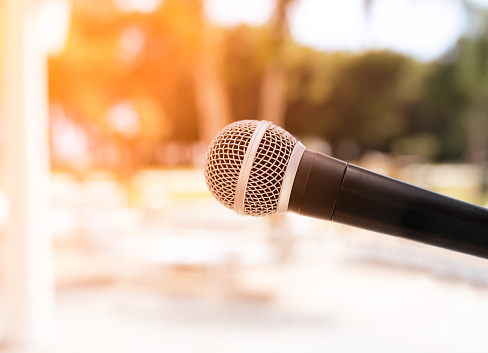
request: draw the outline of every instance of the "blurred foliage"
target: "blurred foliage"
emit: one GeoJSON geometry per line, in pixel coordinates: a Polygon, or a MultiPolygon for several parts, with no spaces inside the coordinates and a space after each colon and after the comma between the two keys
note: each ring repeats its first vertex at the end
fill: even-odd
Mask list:
{"type": "MultiPolygon", "coordinates": [[[[330,143],[334,154],[338,154],[339,146],[348,141],[356,141],[362,153],[371,150],[402,155],[413,155],[430,160],[457,160],[465,158],[472,135],[468,129],[473,102],[483,114],[479,119],[486,121],[488,89],[487,74],[487,41],[482,38],[462,38],[453,49],[442,58],[434,62],[419,62],[397,53],[386,51],[371,51],[359,54],[347,53],[325,53],[289,42],[285,52],[288,77],[288,96],[285,127],[298,136],[318,136],[330,143]]],[[[265,65],[267,44],[266,36],[257,29],[241,27],[229,31],[227,44],[228,56],[227,80],[233,101],[236,117],[240,119],[255,116],[257,102],[255,93],[265,65]]],[[[486,136],[486,131],[480,121],[476,121],[473,129],[486,136]]]]}
{"type": "Polygon", "coordinates": [[[287,118],[291,129],[302,135],[320,135],[330,142],[334,152],[342,140],[355,140],[364,149],[386,150],[391,140],[402,133],[404,122],[399,114],[400,102],[398,95],[399,85],[409,59],[397,54],[386,52],[369,52],[361,55],[351,55],[339,54],[326,58],[311,60],[311,65],[301,64],[291,70],[291,74],[298,77],[290,79],[298,86],[290,88],[292,92],[287,118]],[[321,74],[313,71],[318,70],[322,71],[322,67],[327,67],[321,74]]]}
{"type": "MultiPolygon", "coordinates": [[[[463,157],[467,139],[465,123],[470,93],[463,80],[462,59],[464,54],[463,43],[472,41],[464,38],[457,49],[458,57],[450,62],[442,60],[431,63],[421,63],[400,54],[387,51],[371,51],[360,54],[344,53],[324,53],[290,42],[285,52],[288,77],[288,92],[286,118],[286,126],[291,132],[300,136],[319,136],[330,143],[333,153],[337,155],[340,144],[352,140],[358,144],[361,152],[372,150],[400,154],[415,155],[432,160],[456,160],[463,157]]],[[[235,117],[241,119],[255,116],[258,102],[256,94],[266,61],[267,37],[259,29],[239,27],[229,31],[226,47],[228,51],[226,77],[231,94],[235,117]]],[[[465,65],[475,77],[480,78],[479,69],[471,65],[465,65]]],[[[485,42],[481,40],[482,48],[486,48],[485,42]]]]}
{"type": "MultiPolygon", "coordinates": [[[[340,146],[353,140],[360,153],[374,150],[401,155],[414,155],[431,160],[458,160],[467,157],[470,148],[487,148],[485,139],[474,135],[487,135],[483,128],[488,107],[488,47],[485,34],[463,38],[445,57],[427,64],[390,51],[372,51],[358,54],[345,52],[333,53],[320,52],[287,40],[282,50],[287,82],[285,128],[302,137],[314,136],[326,140],[331,146],[333,154],[341,158],[340,146]]],[[[193,69],[198,57],[198,47],[202,44],[199,26],[198,0],[166,0],[158,10],[149,14],[118,12],[109,1],[75,2],[70,33],[65,51],[49,61],[50,98],[51,104],[62,108],[68,118],[81,125],[96,143],[122,146],[138,156],[138,163],[151,163],[153,151],[168,141],[198,141],[200,114],[195,103],[193,69]],[[140,130],[131,136],[122,134],[112,127],[108,116],[111,109],[120,102],[129,102],[138,112],[140,130]]],[[[268,27],[253,28],[244,25],[221,30],[224,58],[222,70],[234,120],[256,118],[259,110],[259,91],[267,65],[273,59],[275,40],[268,27]]]]}
{"type": "Polygon", "coordinates": [[[197,40],[196,29],[191,27],[195,22],[190,13],[189,9],[184,7],[185,1],[167,1],[159,10],[151,14],[121,13],[111,6],[111,2],[96,2],[90,6],[82,2],[75,2],[70,32],[65,50],[60,56],[51,59],[49,63],[50,99],[55,104],[61,105],[70,116],[77,121],[94,126],[104,136],[114,135],[106,119],[109,108],[118,102],[127,101],[139,106],[138,102],[144,101],[147,109],[141,111],[139,115],[143,119],[140,139],[157,134],[162,139],[194,140],[197,138],[192,80],[193,51],[197,40]],[[105,3],[105,11],[101,12],[100,6],[105,3]]]}

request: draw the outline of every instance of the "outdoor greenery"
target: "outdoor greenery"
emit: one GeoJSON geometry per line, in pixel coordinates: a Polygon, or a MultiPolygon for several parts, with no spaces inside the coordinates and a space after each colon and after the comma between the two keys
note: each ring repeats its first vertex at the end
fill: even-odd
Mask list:
{"type": "MultiPolygon", "coordinates": [[[[219,38],[219,73],[231,113],[231,120],[263,118],[259,114],[261,85],[267,69],[278,53],[285,78],[285,128],[301,137],[318,137],[328,142],[335,156],[356,159],[339,147],[352,142],[359,154],[372,150],[401,155],[413,155],[430,160],[476,160],[487,147],[486,135],[488,103],[488,46],[484,30],[479,30],[462,39],[441,58],[433,62],[421,62],[397,53],[385,51],[327,53],[299,45],[287,37],[279,42],[269,26],[258,27],[239,26],[234,28],[214,28],[208,33],[219,38]]],[[[70,33],[65,51],[49,61],[50,105],[60,108],[69,119],[84,130],[94,146],[111,145],[133,154],[137,165],[155,163],[153,154],[160,145],[170,141],[191,142],[201,140],[202,113],[195,97],[195,66],[199,61],[205,41],[202,37],[203,16],[200,1],[166,0],[157,12],[149,14],[119,13],[110,2],[75,2],[70,33]],[[138,128],[132,134],[116,128],[106,119],[111,108],[121,102],[128,102],[139,114],[138,128]]]]}

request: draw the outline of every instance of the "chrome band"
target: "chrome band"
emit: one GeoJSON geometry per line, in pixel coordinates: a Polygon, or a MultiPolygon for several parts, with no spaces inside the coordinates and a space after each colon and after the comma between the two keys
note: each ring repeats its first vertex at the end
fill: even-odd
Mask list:
{"type": "Polygon", "coordinates": [[[245,215],[245,211],[244,200],[248,181],[252,166],[260,143],[267,129],[271,124],[271,122],[265,121],[261,121],[257,126],[250,141],[243,160],[237,184],[236,189],[234,204],[234,211],[241,215],[245,215]]]}
{"type": "Polygon", "coordinates": [[[288,165],[285,172],[279,198],[278,200],[277,211],[278,214],[287,212],[289,203],[290,196],[297,170],[304,152],[306,150],[305,146],[301,142],[297,142],[290,157],[288,165]]]}

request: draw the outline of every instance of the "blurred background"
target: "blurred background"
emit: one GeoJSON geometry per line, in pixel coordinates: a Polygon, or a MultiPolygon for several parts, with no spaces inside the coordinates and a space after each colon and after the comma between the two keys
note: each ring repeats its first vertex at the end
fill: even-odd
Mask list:
{"type": "Polygon", "coordinates": [[[282,126],[302,140],[307,147],[432,190],[482,206],[488,203],[488,0],[0,0],[0,78],[0,262],[1,269],[0,352],[294,352],[299,351],[366,352],[486,352],[488,323],[488,263],[484,260],[404,240],[290,214],[263,218],[239,217],[210,197],[202,175],[207,144],[226,124],[239,119],[265,119],[282,126]]]}

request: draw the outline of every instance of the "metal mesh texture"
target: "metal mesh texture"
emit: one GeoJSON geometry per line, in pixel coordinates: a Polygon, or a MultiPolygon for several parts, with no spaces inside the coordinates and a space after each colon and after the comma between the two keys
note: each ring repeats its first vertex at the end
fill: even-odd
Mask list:
{"type": "MultiPolygon", "coordinates": [[[[298,141],[284,129],[270,124],[261,140],[252,166],[244,197],[245,215],[261,216],[277,213],[277,206],[285,171],[294,147],[298,141]]],[[[233,123],[224,128],[214,139],[210,145],[207,155],[205,166],[205,177],[207,185],[210,191],[217,200],[230,209],[234,209],[234,201],[238,179],[244,157],[252,136],[259,122],[252,120],[246,120],[233,123]]]]}

